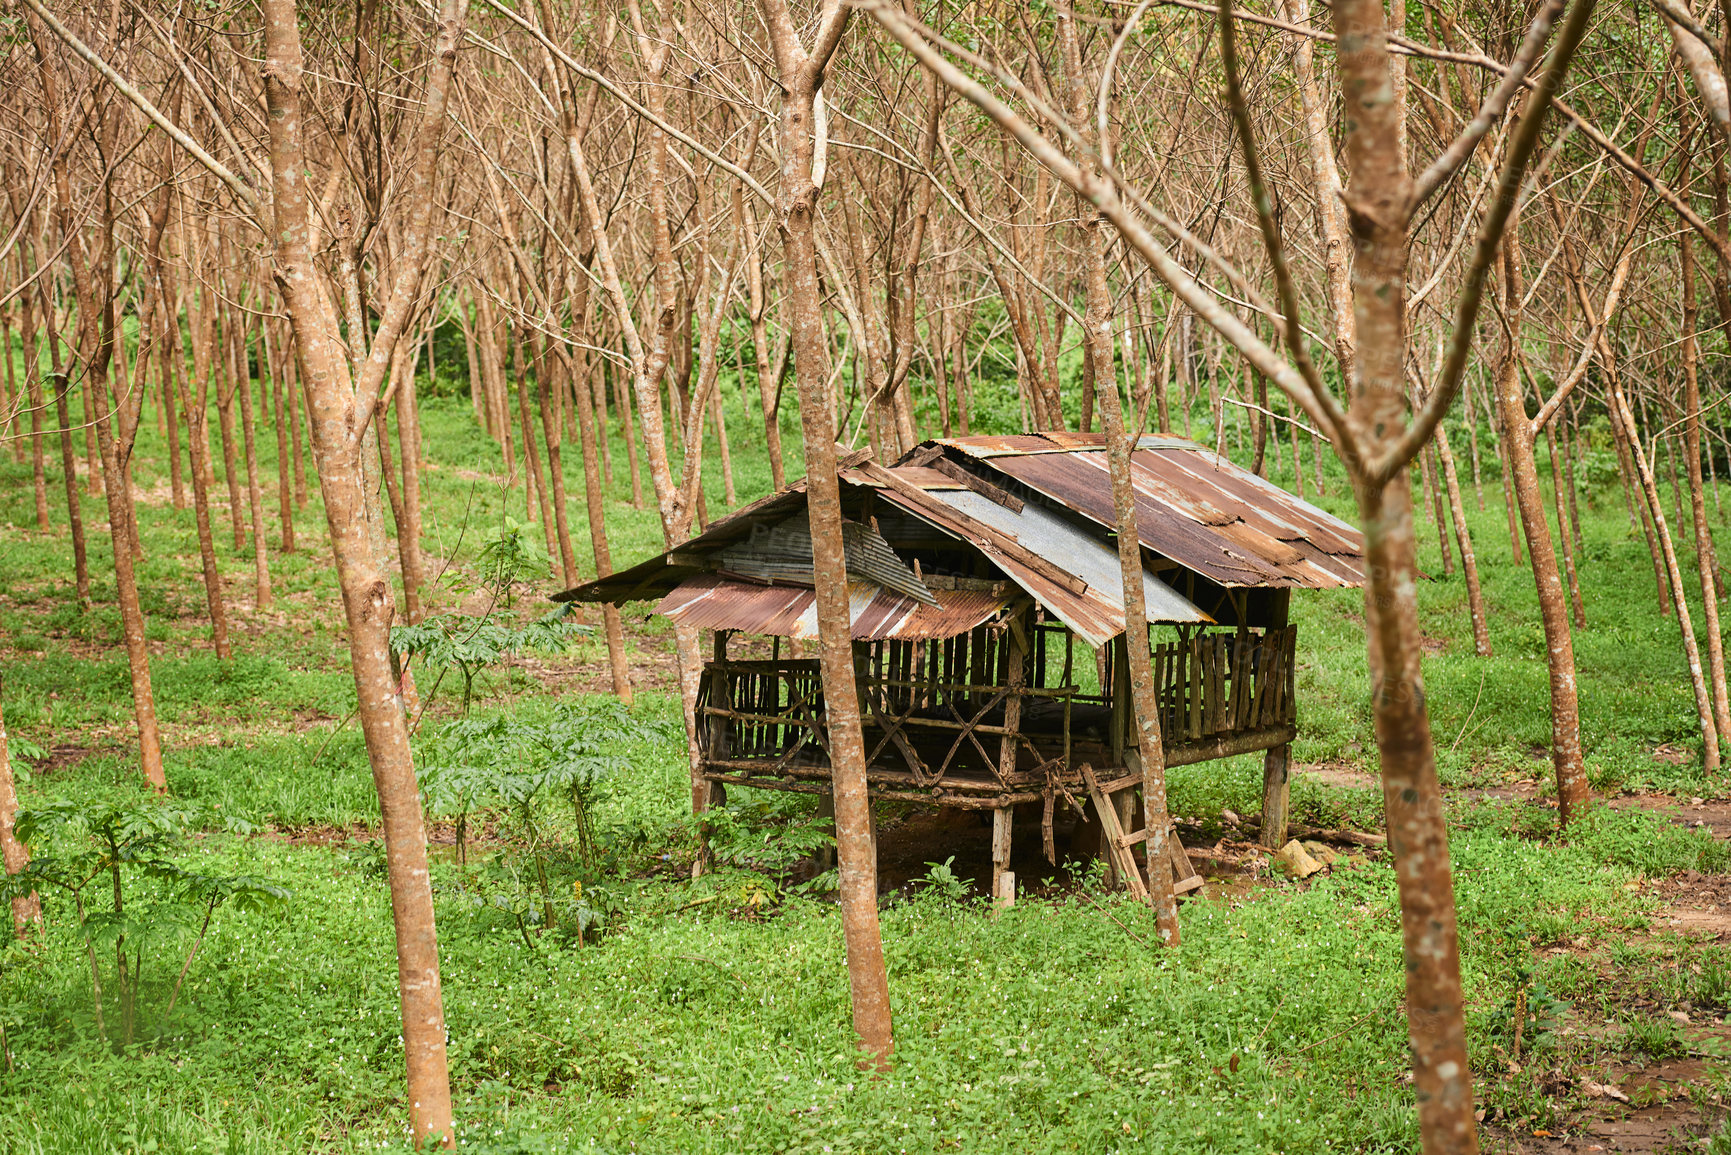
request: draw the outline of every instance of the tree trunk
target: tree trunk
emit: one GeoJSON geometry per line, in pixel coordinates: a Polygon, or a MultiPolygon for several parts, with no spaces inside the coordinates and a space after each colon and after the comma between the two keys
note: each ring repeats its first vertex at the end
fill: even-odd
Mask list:
{"type": "Polygon", "coordinates": [[[875,849],[851,637],[832,402],[828,394],[815,225],[818,192],[812,178],[815,144],[813,131],[814,103],[829,56],[844,30],[849,10],[836,0],[826,0],[813,55],[803,48],[785,0],[760,0],[769,27],[781,84],[779,225],[784,247],[785,302],[792,335],[804,447],[815,573],[820,666],[825,699],[835,810],[841,898],[854,1022],[862,1047],[881,1069],[888,1065],[893,1047],[891,1011],[878,917],[875,849]]]}
{"type": "MultiPolygon", "coordinates": [[[[1406,969],[1406,1008],[1421,1135],[1427,1152],[1469,1155],[1477,1151],[1471,1070],[1467,1054],[1457,928],[1448,838],[1422,679],[1420,633],[1415,595],[1416,553],[1408,468],[1401,468],[1383,485],[1359,482],[1355,486],[1365,537],[1365,607],[1376,733],[1381,754],[1385,809],[1400,899],[1406,969]]],[[[1353,126],[1346,143],[1355,256],[1352,277],[1360,379],[1351,407],[1351,424],[1370,446],[1390,443],[1404,427],[1405,298],[1408,206],[1414,184],[1406,168],[1399,123],[1403,112],[1391,101],[1385,17],[1381,0],[1336,0],[1334,13],[1345,120],[1353,126]]]]}
{"type": "MultiPolygon", "coordinates": [[[[62,362],[56,330],[50,325],[45,328],[54,385],[57,418],[59,422],[63,476],[67,499],[70,537],[73,549],[76,599],[81,612],[88,613],[92,605],[91,587],[86,544],[84,533],[69,401],[71,378],[62,362]]],[[[45,292],[43,296],[45,313],[51,316],[45,292]]]]}
{"type": "Polygon", "coordinates": [[[1557,782],[1560,828],[1585,811],[1590,799],[1581,747],[1576,672],[1568,611],[1533,454],[1534,437],[1526,409],[1520,366],[1521,302],[1524,291],[1516,226],[1512,218],[1503,239],[1501,293],[1506,337],[1495,393],[1501,422],[1506,484],[1511,487],[1527,542],[1546,642],[1551,703],[1552,756],[1557,782]]]}
{"type": "MultiPolygon", "coordinates": [[[[1149,899],[1153,908],[1159,938],[1168,948],[1180,945],[1180,929],[1170,856],[1171,825],[1166,798],[1164,742],[1160,724],[1143,583],[1143,567],[1131,468],[1137,433],[1126,429],[1116,382],[1110,294],[1106,269],[1105,221],[1095,206],[1083,202],[1084,254],[1086,296],[1085,339],[1090,343],[1099,385],[1097,392],[1113,497],[1125,619],[1125,640],[1134,730],[1127,740],[1126,758],[1140,763],[1149,899]]],[[[1068,85],[1072,116],[1085,125],[1090,98],[1097,86],[1093,70],[1084,71],[1073,17],[1066,9],[1058,10],[1058,32],[1068,85]]]]}
{"type": "MultiPolygon", "coordinates": [[[[563,385],[550,382],[553,358],[549,356],[540,360],[537,375],[537,392],[539,412],[547,449],[548,473],[551,480],[551,510],[556,536],[557,551],[566,586],[574,586],[580,580],[570,531],[562,455],[563,417],[562,411],[563,385]]],[[[526,453],[532,453],[527,431],[525,437],[526,453]]],[[[520,377],[519,388],[526,388],[520,377]]]]}
{"type": "Polygon", "coordinates": [[[238,553],[246,544],[246,525],[243,518],[234,432],[234,402],[236,392],[244,388],[244,366],[238,366],[235,354],[236,336],[233,319],[226,319],[220,324],[219,352],[213,363],[220,366],[216,392],[218,419],[234,546],[238,553]]]}
{"type": "MultiPolygon", "coordinates": [[[[272,594],[267,551],[263,529],[264,522],[263,501],[257,456],[251,366],[247,340],[242,330],[236,333],[237,362],[236,391],[239,399],[247,480],[248,511],[252,529],[256,590],[255,609],[262,610],[271,604],[272,594]]],[[[260,363],[261,380],[265,367],[260,363]]]]}
{"type": "Polygon", "coordinates": [[[227,660],[232,657],[228,635],[224,588],[215,547],[209,497],[209,460],[207,376],[199,376],[196,398],[189,395],[185,378],[177,373],[176,378],[187,423],[194,512],[208,612],[211,620],[213,649],[219,660],[227,660]]]}
{"type": "MultiPolygon", "coordinates": [[[[601,476],[598,443],[606,438],[605,423],[593,413],[590,386],[577,379],[573,393],[577,409],[579,437],[583,459],[586,510],[597,579],[608,576],[613,572],[605,516],[605,494],[601,476]]],[[[617,606],[609,604],[602,607],[613,691],[626,706],[634,700],[623,639],[621,615],[617,606]]],[[[587,351],[579,350],[576,359],[580,377],[599,370],[599,365],[589,359],[587,351]]]]}
{"type": "MultiPolygon", "coordinates": [[[[22,323],[21,334],[26,394],[30,410],[30,446],[35,514],[38,532],[49,533],[50,526],[46,479],[45,438],[42,432],[42,423],[45,407],[40,360],[36,345],[30,294],[25,294],[22,304],[22,323]]],[[[51,327],[52,318],[50,313],[44,329],[51,327]]]]}
{"type": "MultiPolygon", "coordinates": [[[[4,718],[4,682],[0,675],[0,858],[7,876],[17,875],[30,863],[29,849],[14,835],[15,818],[19,808],[10,760],[4,718]]],[[[13,897],[10,904],[16,938],[24,939],[30,933],[32,923],[40,925],[42,918],[39,896],[32,894],[13,897]]]]}
{"type": "Polygon", "coordinates": [[[1679,237],[1683,301],[1683,357],[1685,392],[1684,455],[1686,462],[1698,567],[1704,600],[1703,609],[1709,661],[1708,667],[1715,725],[1719,734],[1731,736],[1731,707],[1728,703],[1724,650],[1719,619],[1716,554],[1704,498],[1700,438],[1701,402],[1698,375],[1698,352],[1695,337],[1698,320],[1695,292],[1692,239],[1686,231],[1679,237]]]}
{"type": "Polygon", "coordinates": [[[276,438],[277,480],[281,549],[284,554],[294,553],[295,547],[290,459],[283,389],[284,351],[274,346],[271,340],[271,324],[268,320],[262,324],[263,358],[260,371],[268,374],[271,384],[271,406],[276,438]]]}
{"type": "Polygon", "coordinates": [[[409,624],[419,623],[424,616],[423,598],[425,577],[421,545],[422,529],[422,508],[420,474],[421,457],[418,412],[417,377],[419,342],[410,344],[407,354],[402,361],[404,372],[399,382],[395,398],[397,413],[404,521],[398,526],[398,546],[403,565],[406,615],[409,624]]]}
{"type": "Polygon", "coordinates": [[[177,303],[172,298],[165,301],[159,336],[161,343],[158,374],[163,406],[173,509],[180,510],[187,508],[180,441],[179,414],[176,407],[176,383],[182,367],[179,363],[181,347],[178,326],[177,303]]]}
{"type": "Polygon", "coordinates": [[[380,805],[396,938],[409,1104],[415,1142],[454,1143],[432,893],[428,872],[425,830],[405,719],[391,667],[389,633],[393,604],[389,580],[378,567],[367,523],[359,420],[374,401],[424,265],[444,108],[465,14],[464,0],[443,0],[409,188],[410,217],[398,258],[403,266],[358,384],[351,381],[311,258],[301,133],[301,52],[295,0],[263,0],[265,35],[264,87],[269,114],[274,202],[275,275],[293,326],[305,376],[314,450],[348,630],[359,714],[380,805]]]}
{"type": "Polygon", "coordinates": [[[556,532],[555,521],[564,522],[564,499],[562,473],[554,441],[560,430],[545,430],[548,385],[546,379],[551,370],[551,358],[541,342],[536,341],[535,358],[537,391],[543,399],[540,406],[551,471],[555,475],[554,492],[549,492],[547,473],[543,468],[538,438],[534,437],[523,349],[528,340],[528,331],[526,325],[519,330],[513,353],[513,369],[518,397],[519,416],[524,455],[528,462],[526,505],[531,520],[540,520],[549,558],[560,558],[566,587],[576,585],[575,565],[571,558],[568,533],[556,532]]]}
{"type": "Polygon", "coordinates": [[[1565,496],[1565,482],[1558,463],[1559,448],[1553,424],[1547,424],[1545,432],[1551,464],[1556,517],[1558,521],[1558,538],[1564,562],[1564,569],[1568,582],[1573,621],[1576,628],[1585,628],[1585,617],[1573,547],[1569,528],[1565,496]]]}
{"type": "Polygon", "coordinates": [[[1715,775],[1720,767],[1719,734],[1716,727],[1712,697],[1706,685],[1686,593],[1671,536],[1664,515],[1662,500],[1641,443],[1633,412],[1619,385],[1612,384],[1609,397],[1614,419],[1623,425],[1625,436],[1655,529],[1673,596],[1686,660],[1696,701],[1704,748],[1704,772],[1715,775]]]}
{"type": "Polygon", "coordinates": [[[1457,475],[1455,463],[1446,429],[1440,422],[1436,432],[1436,443],[1447,491],[1457,547],[1462,559],[1462,569],[1468,593],[1469,610],[1477,655],[1481,657],[1493,656],[1478,569],[1457,475]]]}

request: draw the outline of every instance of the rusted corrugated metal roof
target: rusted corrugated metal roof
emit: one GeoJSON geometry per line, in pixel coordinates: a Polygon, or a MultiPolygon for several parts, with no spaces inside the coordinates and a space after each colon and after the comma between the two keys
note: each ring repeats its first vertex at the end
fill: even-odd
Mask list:
{"type": "MultiPolygon", "coordinates": [[[[881,495],[910,513],[969,541],[971,534],[955,519],[946,519],[945,510],[951,510],[1043,558],[1051,559],[1077,581],[1067,585],[1001,551],[986,550],[993,563],[1039,603],[1092,645],[1102,645],[1125,630],[1122,572],[1116,548],[1033,502],[1015,511],[973,491],[946,487],[926,491],[940,506],[913,502],[893,489],[880,489],[881,495]]],[[[1214,619],[1147,570],[1142,571],[1147,619],[1152,622],[1209,623],[1214,619]]]]}
{"type": "MultiPolygon", "coordinates": [[[[702,573],[682,581],[654,609],[681,623],[704,629],[735,629],[754,634],[809,638],[818,637],[814,590],[809,588],[757,585],[702,573]]],[[[902,640],[941,639],[965,632],[1001,613],[1014,594],[987,590],[932,590],[936,604],[928,607],[911,597],[866,582],[849,582],[851,637],[861,641],[891,638],[902,640]]]]}
{"type": "MultiPolygon", "coordinates": [[[[1363,584],[1363,538],[1353,526],[1192,442],[1168,436],[1142,437],[1131,459],[1139,536],[1144,546],[1227,587],[1253,586],[1331,588],[1363,584]]],[[[986,470],[1004,474],[1108,529],[1116,524],[1102,434],[1051,433],[1038,435],[946,439],[932,443],[978,461],[986,470]]]]}

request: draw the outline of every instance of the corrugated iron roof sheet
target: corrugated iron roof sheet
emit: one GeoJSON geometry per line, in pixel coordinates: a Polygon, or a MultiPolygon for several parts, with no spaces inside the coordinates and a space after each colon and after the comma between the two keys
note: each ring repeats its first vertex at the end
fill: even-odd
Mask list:
{"type": "MultiPolygon", "coordinates": [[[[1145,546],[1228,587],[1257,586],[1331,588],[1363,584],[1363,538],[1354,527],[1193,442],[1169,436],[1141,437],[1131,459],[1139,535],[1145,546]]],[[[1116,524],[1102,434],[1050,433],[1012,437],[968,437],[933,442],[976,460],[988,470],[1004,474],[1108,529],[1116,524]]]]}
{"type": "MultiPolygon", "coordinates": [[[[713,574],[702,574],[685,579],[662,599],[654,610],[684,624],[704,629],[735,629],[754,634],[809,638],[818,637],[814,590],[810,588],[754,585],[713,574]]],[[[902,640],[944,639],[967,631],[1001,613],[1011,599],[1010,595],[984,590],[932,590],[936,604],[928,607],[911,597],[865,582],[849,582],[851,637],[861,641],[891,638],[902,640]]]]}
{"type": "MultiPolygon", "coordinates": [[[[1079,592],[1065,587],[1002,553],[990,555],[993,562],[1040,604],[1091,644],[1102,645],[1126,629],[1121,568],[1116,548],[1032,502],[1016,512],[980,494],[964,489],[929,490],[931,497],[1006,536],[1044,558],[1056,560],[1064,570],[1087,584],[1079,592]]],[[[1210,623],[1214,619],[1145,569],[1142,583],[1149,622],[1210,623]]],[[[915,507],[887,488],[879,493],[917,516],[927,517],[926,511],[915,507]]]]}

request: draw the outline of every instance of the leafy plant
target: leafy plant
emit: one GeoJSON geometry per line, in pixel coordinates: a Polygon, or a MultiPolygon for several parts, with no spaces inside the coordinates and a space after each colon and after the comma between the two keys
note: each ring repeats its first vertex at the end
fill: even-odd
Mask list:
{"type": "Polygon", "coordinates": [[[831,850],[835,844],[832,821],[810,819],[803,812],[787,810],[785,801],[777,799],[732,804],[706,813],[711,851],[717,863],[773,873],[785,873],[805,861],[831,850]]]}
{"type": "Polygon", "coordinates": [[[484,719],[462,718],[445,725],[423,755],[422,792],[429,813],[451,815],[456,825],[459,863],[466,868],[469,818],[475,811],[498,808],[511,826],[518,854],[509,855],[483,872],[483,879],[502,886],[490,905],[512,914],[526,938],[530,921],[547,930],[564,920],[573,923],[579,937],[604,919],[608,904],[592,889],[586,893],[578,877],[568,887],[556,881],[559,863],[573,854],[582,867],[594,869],[600,856],[591,811],[607,780],[625,768],[625,759],[614,752],[621,741],[640,734],[642,728],[616,701],[597,706],[559,702],[544,719],[500,715],[484,719]],[[559,813],[569,813],[569,823],[556,822],[559,813]]]}
{"type": "Polygon", "coordinates": [[[928,871],[920,880],[924,893],[953,902],[965,901],[972,886],[970,881],[959,876],[953,870],[954,855],[941,863],[927,862],[928,871]]]}
{"type": "Polygon", "coordinates": [[[527,526],[506,513],[500,525],[485,531],[476,559],[483,585],[510,605],[514,586],[523,582],[527,575],[548,573],[550,560],[541,541],[527,530],[527,526]]]}
{"type": "MultiPolygon", "coordinates": [[[[62,895],[70,900],[89,965],[96,1026],[104,1041],[111,1040],[104,1017],[103,974],[97,948],[114,953],[113,981],[120,1014],[118,1045],[125,1046],[134,1041],[145,963],[174,950],[191,932],[192,942],[179,968],[157,1030],[158,1039],[167,1028],[182,985],[221,905],[257,912],[285,903],[291,893],[268,880],[248,875],[210,875],[184,869],[169,854],[201,815],[190,809],[155,803],[60,800],[19,813],[15,833],[36,851],[29,865],[0,885],[0,899],[33,892],[62,895]],[[99,880],[108,884],[101,908],[86,904],[86,891],[99,880]]],[[[242,820],[229,819],[223,823],[232,833],[252,833],[255,828],[242,820]]]]}
{"type": "Polygon", "coordinates": [[[440,672],[433,693],[447,671],[457,668],[463,680],[463,714],[470,712],[476,675],[493,665],[508,664],[513,656],[524,651],[563,653],[573,637],[591,629],[571,619],[575,606],[566,602],[537,619],[517,626],[498,621],[497,609],[512,605],[514,589],[532,575],[545,575],[550,564],[544,547],[523,523],[506,514],[499,525],[486,531],[475,559],[479,584],[455,570],[446,582],[460,592],[484,591],[489,597],[484,612],[474,616],[457,613],[434,615],[416,624],[392,628],[391,649],[402,659],[420,658],[421,667],[440,672]]]}
{"type": "Polygon", "coordinates": [[[457,614],[432,615],[417,624],[392,628],[390,645],[404,660],[419,657],[422,668],[439,671],[440,681],[448,670],[457,669],[463,681],[463,713],[468,714],[472,703],[475,678],[488,667],[508,663],[516,655],[525,651],[556,653],[565,651],[572,638],[592,628],[571,620],[573,605],[565,603],[539,618],[519,626],[501,624],[490,613],[478,618],[457,614]]]}

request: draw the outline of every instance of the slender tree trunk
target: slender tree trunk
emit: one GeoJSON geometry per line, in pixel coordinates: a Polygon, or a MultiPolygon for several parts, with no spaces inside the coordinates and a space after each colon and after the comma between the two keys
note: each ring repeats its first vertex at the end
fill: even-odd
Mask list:
{"type": "Polygon", "coordinates": [[[1698,566],[1703,595],[1703,610],[1709,662],[1708,667],[1715,726],[1718,734],[1731,736],[1731,707],[1727,701],[1725,657],[1719,617],[1716,555],[1703,492],[1700,431],[1701,403],[1698,375],[1698,352],[1695,337],[1698,321],[1695,293],[1692,237],[1686,232],[1679,238],[1683,301],[1683,357],[1685,392],[1685,455],[1698,566]]]}
{"type": "Polygon", "coordinates": [[[1421,481],[1423,497],[1420,507],[1428,507],[1433,513],[1441,558],[1441,574],[1444,579],[1453,576],[1454,568],[1453,556],[1449,546],[1449,532],[1442,491],[1432,465],[1429,451],[1419,454],[1421,481]]]}
{"type": "Polygon", "coordinates": [[[1573,547],[1568,522],[1565,495],[1565,484],[1558,461],[1559,449],[1552,425],[1547,425],[1545,432],[1551,464],[1556,517],[1558,522],[1558,542],[1561,548],[1569,589],[1573,621],[1576,628],[1585,628],[1585,617],[1573,547]]]}
{"type": "MultiPolygon", "coordinates": [[[[1427,1152],[1476,1153],[1477,1143],[1448,838],[1422,676],[1420,634],[1415,596],[1416,550],[1408,469],[1402,468],[1386,484],[1355,483],[1365,540],[1365,601],[1376,734],[1381,755],[1385,810],[1400,899],[1406,969],[1406,1008],[1421,1135],[1427,1152]]],[[[1385,16],[1381,0],[1336,0],[1334,15],[1345,120],[1353,126],[1346,143],[1353,222],[1353,292],[1360,377],[1351,408],[1351,424],[1370,447],[1389,443],[1405,426],[1407,222],[1413,182],[1406,168],[1400,123],[1403,113],[1391,98],[1385,16]]]]}
{"type": "Polygon", "coordinates": [[[1469,609],[1476,653],[1481,657],[1488,657],[1492,654],[1481,584],[1471,537],[1457,475],[1455,462],[1446,429],[1440,422],[1436,432],[1436,443],[1447,491],[1457,547],[1462,559],[1462,569],[1468,593],[1469,609]]]}
{"type": "Polygon", "coordinates": [[[1501,291],[1506,336],[1495,396],[1501,423],[1506,485],[1512,489],[1528,546],[1546,640],[1551,704],[1552,756],[1557,782],[1560,827],[1584,812],[1590,801],[1581,745],[1576,672],[1567,605],[1533,454],[1533,440],[1520,370],[1521,301],[1524,291],[1516,223],[1512,218],[1503,239],[1501,291]]]}
{"type": "MultiPolygon", "coordinates": [[[[553,358],[547,355],[540,360],[537,375],[537,397],[542,429],[547,449],[548,473],[551,480],[551,515],[556,534],[557,553],[566,585],[574,587],[580,579],[570,530],[562,451],[563,429],[563,383],[550,382],[553,358]]],[[[530,453],[530,437],[525,432],[525,453],[530,453]]],[[[520,378],[519,389],[526,387],[520,378]]]]}
{"type": "MultiPolygon", "coordinates": [[[[27,399],[30,407],[30,449],[35,513],[38,532],[47,533],[50,529],[46,479],[45,438],[41,431],[45,408],[40,360],[36,345],[30,294],[24,294],[21,335],[27,399]]],[[[45,328],[51,326],[52,318],[50,313],[45,328]]]]}
{"type": "MultiPolygon", "coordinates": [[[[1170,854],[1171,825],[1166,799],[1164,738],[1161,731],[1143,584],[1143,567],[1132,476],[1132,454],[1138,434],[1126,429],[1116,382],[1111,302],[1106,269],[1106,223],[1096,207],[1083,201],[1085,283],[1087,302],[1084,336],[1091,348],[1099,385],[1097,392],[1113,497],[1125,619],[1125,647],[1134,720],[1133,741],[1127,741],[1126,757],[1140,764],[1149,897],[1161,943],[1172,948],[1179,945],[1180,931],[1170,854]]],[[[1072,114],[1078,123],[1089,124],[1087,111],[1098,85],[1095,70],[1084,70],[1074,18],[1067,9],[1058,9],[1058,32],[1072,114]]]]}
{"type": "Polygon", "coordinates": [[[244,387],[244,366],[237,367],[235,322],[230,317],[221,322],[218,354],[212,362],[220,367],[216,391],[218,418],[234,548],[238,552],[245,547],[247,529],[242,509],[234,430],[234,395],[244,387]]]}
{"type": "Polygon", "coordinates": [[[406,616],[410,624],[417,624],[424,616],[423,596],[425,579],[421,542],[423,525],[420,472],[421,453],[419,425],[417,378],[419,343],[413,342],[403,360],[404,373],[399,383],[395,399],[397,413],[404,521],[399,524],[398,545],[403,564],[406,616]]]}
{"type": "MultiPolygon", "coordinates": [[[[593,413],[589,386],[576,380],[573,394],[577,408],[579,439],[583,457],[586,512],[597,578],[609,576],[613,572],[605,516],[605,495],[600,470],[598,443],[606,438],[605,423],[593,413]]],[[[613,692],[627,706],[633,701],[633,692],[623,638],[621,615],[617,606],[608,604],[603,607],[604,629],[607,642],[613,692]]],[[[587,375],[592,365],[587,352],[579,350],[576,358],[579,368],[578,377],[587,375]]]]}
{"type": "Polygon", "coordinates": [[[292,330],[285,344],[284,364],[286,379],[285,391],[287,396],[293,465],[295,504],[297,508],[305,508],[308,494],[303,452],[302,429],[303,419],[299,359],[298,353],[292,348],[292,330]]]}
{"type": "Polygon", "coordinates": [[[161,392],[168,452],[172,502],[173,509],[184,510],[187,504],[180,441],[179,415],[176,406],[176,381],[182,368],[180,363],[181,345],[178,328],[177,304],[171,299],[165,301],[160,337],[162,343],[158,369],[159,385],[161,392]]]}
{"type": "MultiPolygon", "coordinates": [[[[543,470],[539,439],[533,435],[534,424],[531,416],[529,393],[522,349],[528,338],[526,328],[520,332],[514,353],[513,366],[518,396],[520,422],[525,456],[529,462],[528,479],[530,483],[526,503],[532,519],[538,509],[549,558],[560,557],[567,586],[576,584],[575,565],[562,565],[568,553],[568,540],[563,547],[554,523],[563,512],[563,477],[556,484],[557,498],[549,492],[547,472],[543,470]]],[[[551,356],[538,340],[535,355],[537,393],[546,393],[545,377],[551,372],[551,356]]],[[[549,438],[548,455],[549,461],[557,459],[549,438]]]]}
{"type": "Polygon", "coordinates": [[[813,545],[820,663],[825,700],[836,824],[842,910],[854,1020],[862,1047],[880,1067],[888,1065],[893,1047],[890,1001],[878,919],[875,849],[851,637],[832,401],[828,394],[815,225],[818,192],[812,178],[814,156],[813,109],[825,65],[846,24],[849,10],[835,0],[826,0],[813,56],[801,46],[792,16],[783,0],[760,0],[769,29],[781,83],[779,226],[783,242],[786,311],[792,334],[807,473],[807,487],[813,545]]]}
{"type": "Polygon", "coordinates": [[[196,397],[189,396],[185,378],[177,374],[176,378],[187,423],[194,512],[208,612],[211,620],[213,649],[220,661],[232,658],[228,635],[224,588],[215,545],[209,498],[209,440],[205,426],[208,420],[207,378],[200,376],[196,397]]]}
{"type": "MultiPolygon", "coordinates": [[[[76,467],[76,452],[74,447],[69,399],[71,386],[70,375],[62,362],[56,331],[52,325],[45,327],[45,337],[49,348],[57,418],[59,422],[63,476],[67,499],[70,538],[73,550],[76,599],[81,612],[88,613],[92,605],[91,586],[76,467]]],[[[44,313],[52,317],[48,309],[44,293],[44,313]]]]}
{"type": "Polygon", "coordinates": [[[261,371],[268,373],[271,384],[270,398],[276,438],[277,480],[281,551],[287,555],[295,551],[291,471],[283,388],[284,364],[287,360],[286,352],[272,345],[270,321],[265,321],[262,328],[263,356],[261,371]]]}
{"type": "MultiPolygon", "coordinates": [[[[272,592],[267,548],[263,531],[264,520],[262,488],[260,481],[256,441],[251,366],[247,341],[243,333],[237,333],[237,362],[236,393],[239,399],[247,480],[248,511],[252,529],[256,591],[255,609],[262,610],[271,604],[272,592]]],[[[265,368],[261,356],[260,372],[261,378],[265,368]]]]}
{"type": "Polygon", "coordinates": [[[1655,528],[1673,595],[1686,660],[1696,701],[1704,748],[1704,772],[1715,775],[1720,769],[1719,734],[1716,727],[1713,700],[1705,679],[1679,564],[1664,514],[1662,499],[1641,443],[1633,411],[1619,386],[1613,383],[1609,396],[1615,419],[1623,425],[1625,435],[1655,528]]]}

